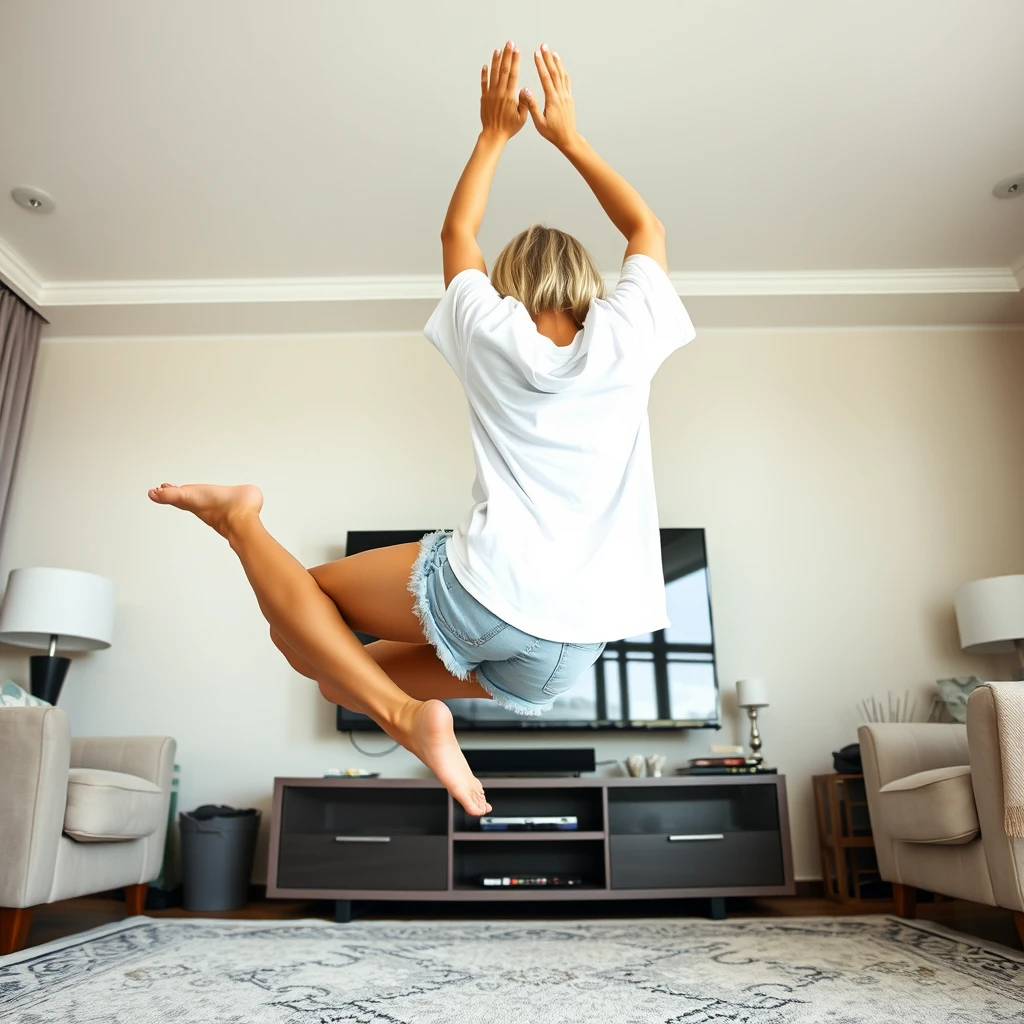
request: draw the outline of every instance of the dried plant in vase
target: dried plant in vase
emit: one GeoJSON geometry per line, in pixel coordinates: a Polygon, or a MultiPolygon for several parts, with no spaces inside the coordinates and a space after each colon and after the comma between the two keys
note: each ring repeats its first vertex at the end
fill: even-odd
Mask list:
{"type": "Polygon", "coordinates": [[[884,700],[871,697],[863,699],[856,705],[859,714],[864,721],[870,723],[899,722],[912,722],[916,721],[931,722],[942,721],[946,705],[941,696],[933,695],[923,711],[924,717],[917,718],[918,698],[912,698],[908,689],[902,698],[889,691],[884,700]]]}

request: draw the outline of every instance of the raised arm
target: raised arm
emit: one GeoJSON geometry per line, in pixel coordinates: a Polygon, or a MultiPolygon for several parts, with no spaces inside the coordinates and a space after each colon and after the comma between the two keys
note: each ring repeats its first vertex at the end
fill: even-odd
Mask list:
{"type": "Polygon", "coordinates": [[[441,232],[445,288],[460,271],[476,268],[486,273],[486,265],[476,239],[486,208],[491,182],[505,144],[524,125],[527,114],[526,101],[518,95],[517,86],[520,55],[518,48],[509,40],[503,50],[495,50],[490,67],[484,64],[481,74],[481,133],[453,194],[441,232]]]}
{"type": "Polygon", "coordinates": [[[634,254],[643,254],[655,259],[667,273],[667,258],[664,227],[647,204],[631,185],[605,162],[576,130],[570,80],[558,56],[543,43],[534,56],[544,93],[545,105],[542,112],[536,97],[527,90],[522,93],[539,133],[551,142],[566,156],[588,184],[608,216],[627,241],[624,258],[634,254]]]}

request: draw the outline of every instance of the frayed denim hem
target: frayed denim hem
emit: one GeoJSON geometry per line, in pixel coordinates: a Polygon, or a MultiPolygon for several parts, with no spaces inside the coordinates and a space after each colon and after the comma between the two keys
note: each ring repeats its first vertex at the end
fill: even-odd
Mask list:
{"type": "Polygon", "coordinates": [[[419,553],[413,565],[407,589],[414,596],[414,611],[421,624],[426,638],[434,648],[444,666],[452,675],[461,680],[468,680],[472,670],[458,661],[445,642],[431,614],[427,597],[427,583],[429,576],[437,568],[430,565],[439,542],[448,535],[448,531],[438,530],[421,538],[419,553]]]}
{"type": "Polygon", "coordinates": [[[498,705],[505,709],[522,716],[539,717],[553,708],[553,702],[541,705],[526,700],[510,693],[496,686],[484,677],[479,668],[476,671],[476,679],[478,683],[494,700],[498,705]]]}

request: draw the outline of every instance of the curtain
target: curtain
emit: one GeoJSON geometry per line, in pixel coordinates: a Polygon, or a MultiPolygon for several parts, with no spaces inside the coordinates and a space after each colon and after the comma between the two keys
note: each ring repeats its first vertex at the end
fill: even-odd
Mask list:
{"type": "Polygon", "coordinates": [[[0,283],[0,549],[2,547],[14,478],[16,471],[38,352],[41,330],[44,320],[12,292],[0,283]]]}

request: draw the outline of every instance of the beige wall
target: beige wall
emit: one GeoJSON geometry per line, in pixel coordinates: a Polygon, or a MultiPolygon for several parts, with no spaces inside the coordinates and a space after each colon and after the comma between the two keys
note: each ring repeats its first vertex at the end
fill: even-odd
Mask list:
{"type": "MultiPolygon", "coordinates": [[[[77,734],[169,733],[178,738],[182,808],[215,801],[268,809],[272,778],[369,763],[390,775],[416,774],[418,765],[405,751],[368,763],[334,729],[330,706],[275,653],[248,587],[224,542],[190,517],[149,504],[145,490],[161,480],[256,481],[265,488],[268,527],[308,565],[338,556],[347,529],[451,526],[466,510],[473,471],[464,400],[447,366],[422,338],[404,335],[331,338],[47,342],[42,348],[35,395],[2,566],[51,565],[94,571],[115,578],[120,589],[116,639],[110,651],[76,658],[61,701],[77,734]]],[[[954,673],[998,674],[999,665],[959,653],[951,605],[953,587],[968,578],[1024,570],[1024,422],[1020,417],[1019,383],[1024,377],[1024,336],[1006,331],[709,332],[667,362],[652,387],[651,420],[662,523],[707,528],[725,724],[721,733],[597,736],[598,758],[664,751],[672,768],[719,741],[742,738],[732,693],[735,678],[764,675],[773,699],[762,720],[766,758],[788,775],[797,877],[820,875],[809,778],[830,768],[832,750],[855,739],[858,699],[908,689],[925,697],[933,679],[954,673]]],[[[2,648],[0,672],[25,683],[28,663],[16,649],[2,648]]],[[[471,742],[507,744],[508,735],[471,742]]],[[[265,877],[262,847],[256,877],[265,877]]]]}

